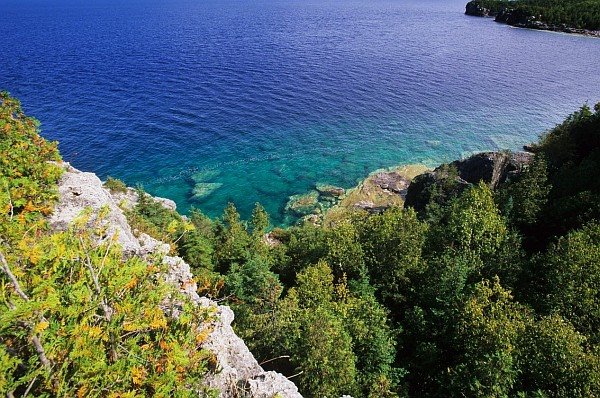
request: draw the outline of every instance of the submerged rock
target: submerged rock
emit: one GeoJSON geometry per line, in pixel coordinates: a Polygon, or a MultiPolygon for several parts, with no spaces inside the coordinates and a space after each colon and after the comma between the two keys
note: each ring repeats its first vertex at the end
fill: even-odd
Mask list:
{"type": "Polygon", "coordinates": [[[208,169],[206,170],[201,170],[195,173],[190,176],[191,180],[197,183],[207,182],[211,180],[220,175],[220,171],[215,169],[208,169]]]}
{"type": "Polygon", "coordinates": [[[288,203],[286,205],[285,210],[290,212],[297,216],[302,217],[311,214],[315,214],[321,212],[321,205],[318,200],[320,194],[316,191],[310,191],[309,193],[303,194],[294,195],[290,196],[288,203]]]}
{"type": "Polygon", "coordinates": [[[203,199],[211,194],[223,185],[222,183],[208,183],[200,182],[195,185],[192,191],[192,195],[191,200],[199,201],[203,199]]]}

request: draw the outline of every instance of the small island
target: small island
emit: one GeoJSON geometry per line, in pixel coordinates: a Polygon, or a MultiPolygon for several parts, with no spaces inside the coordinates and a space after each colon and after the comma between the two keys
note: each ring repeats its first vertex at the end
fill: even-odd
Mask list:
{"type": "Polygon", "coordinates": [[[474,16],[487,17],[493,17],[495,21],[517,27],[580,34],[589,36],[600,37],[600,0],[516,0],[512,1],[506,0],[470,0],[466,6],[465,14],[474,16]]]}

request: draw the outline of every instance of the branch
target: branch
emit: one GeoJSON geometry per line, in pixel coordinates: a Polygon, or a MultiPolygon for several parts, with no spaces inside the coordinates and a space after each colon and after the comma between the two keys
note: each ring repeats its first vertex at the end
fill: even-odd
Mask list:
{"type": "Polygon", "coordinates": [[[25,301],[29,301],[29,297],[22,290],[18,281],[10,269],[8,264],[2,252],[0,252],[0,259],[1,267],[4,272],[9,278],[15,290],[20,297],[25,301]]]}
{"type": "Polygon", "coordinates": [[[184,230],[182,234],[173,242],[173,244],[177,244],[177,242],[189,231],[185,230],[184,230]]]}
{"type": "Polygon", "coordinates": [[[26,397],[29,393],[35,382],[37,378],[37,376],[33,378],[23,395],[22,398],[26,398],[26,397]]]}
{"type": "MultiPolygon", "coordinates": [[[[19,283],[15,276],[12,272],[2,252],[0,252],[0,262],[2,271],[7,275],[11,282],[15,290],[20,297],[25,301],[29,301],[29,298],[24,292],[21,288],[19,283]]],[[[35,349],[42,364],[49,370],[51,369],[51,363],[47,357],[44,349],[38,336],[33,335],[31,339],[35,349]]],[[[33,328],[29,326],[30,329],[33,333],[33,328]]]]}
{"type": "MultiPolygon", "coordinates": [[[[113,314],[113,310],[108,304],[106,300],[102,295],[102,293],[98,278],[92,266],[91,260],[82,237],[79,237],[81,248],[84,252],[86,256],[86,266],[90,274],[93,281],[94,287],[97,294],[100,299],[101,306],[104,313],[104,320],[108,323],[110,323],[113,314]]],[[[113,332],[110,332],[110,356],[113,361],[117,360],[118,356],[117,352],[115,348],[116,342],[115,336],[113,332]]],[[[112,241],[111,240],[104,256],[102,260],[101,267],[104,267],[104,262],[108,255],[112,241]]]]}
{"type": "Polygon", "coordinates": [[[264,364],[280,359],[286,358],[290,358],[290,356],[288,355],[284,355],[280,356],[266,360],[258,364],[262,366],[264,364]]]}
{"type": "Polygon", "coordinates": [[[14,214],[14,207],[12,201],[11,195],[10,192],[10,188],[7,183],[7,192],[9,200],[10,212],[10,220],[12,221],[14,214]]]}
{"type": "Polygon", "coordinates": [[[293,375],[287,377],[287,379],[291,379],[300,375],[304,373],[304,371],[300,371],[300,372],[293,375]]]}
{"type": "MultiPolygon", "coordinates": [[[[110,322],[113,312],[109,305],[107,304],[106,300],[102,297],[102,293],[98,278],[92,266],[90,258],[82,238],[79,238],[82,248],[86,254],[86,266],[91,275],[95,290],[99,298],[101,298],[101,305],[107,321],[110,322]]],[[[105,255],[103,262],[106,257],[105,255]]],[[[107,250],[108,255],[108,251],[109,247],[107,250]]]]}

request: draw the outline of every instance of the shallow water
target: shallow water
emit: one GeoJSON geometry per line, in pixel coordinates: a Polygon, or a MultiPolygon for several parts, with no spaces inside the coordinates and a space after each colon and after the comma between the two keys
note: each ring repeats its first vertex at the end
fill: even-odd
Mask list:
{"type": "Polygon", "coordinates": [[[419,162],[431,165],[479,150],[507,148],[518,149],[583,104],[600,101],[600,39],[511,28],[486,19],[465,16],[463,0],[397,1],[321,1],[247,0],[97,1],[0,1],[2,39],[0,43],[0,86],[22,100],[26,112],[40,119],[45,136],[59,141],[63,157],[79,168],[123,179],[130,185],[141,184],[151,193],[174,199],[184,213],[193,205],[211,216],[218,216],[228,201],[234,201],[246,218],[256,201],[263,203],[276,223],[283,223],[286,199],[324,182],[349,187],[378,167],[419,162]],[[192,199],[194,184],[204,184],[197,199],[192,199]],[[205,172],[194,181],[192,174],[205,172]]]}

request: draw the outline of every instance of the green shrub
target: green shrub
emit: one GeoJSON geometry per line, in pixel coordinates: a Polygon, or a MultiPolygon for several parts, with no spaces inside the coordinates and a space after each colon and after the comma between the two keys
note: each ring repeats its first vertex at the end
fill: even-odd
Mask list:
{"type": "Polygon", "coordinates": [[[0,92],[0,191],[7,201],[0,209],[1,213],[24,219],[30,219],[39,215],[48,215],[52,210],[53,205],[57,198],[56,184],[62,173],[62,168],[54,162],[60,161],[56,143],[49,143],[38,135],[39,122],[33,118],[25,116],[18,101],[5,92],[0,92]]]}
{"type": "Polygon", "coordinates": [[[127,192],[127,188],[126,184],[122,181],[108,176],[106,181],[103,183],[104,187],[113,193],[123,193],[127,192]]]}

